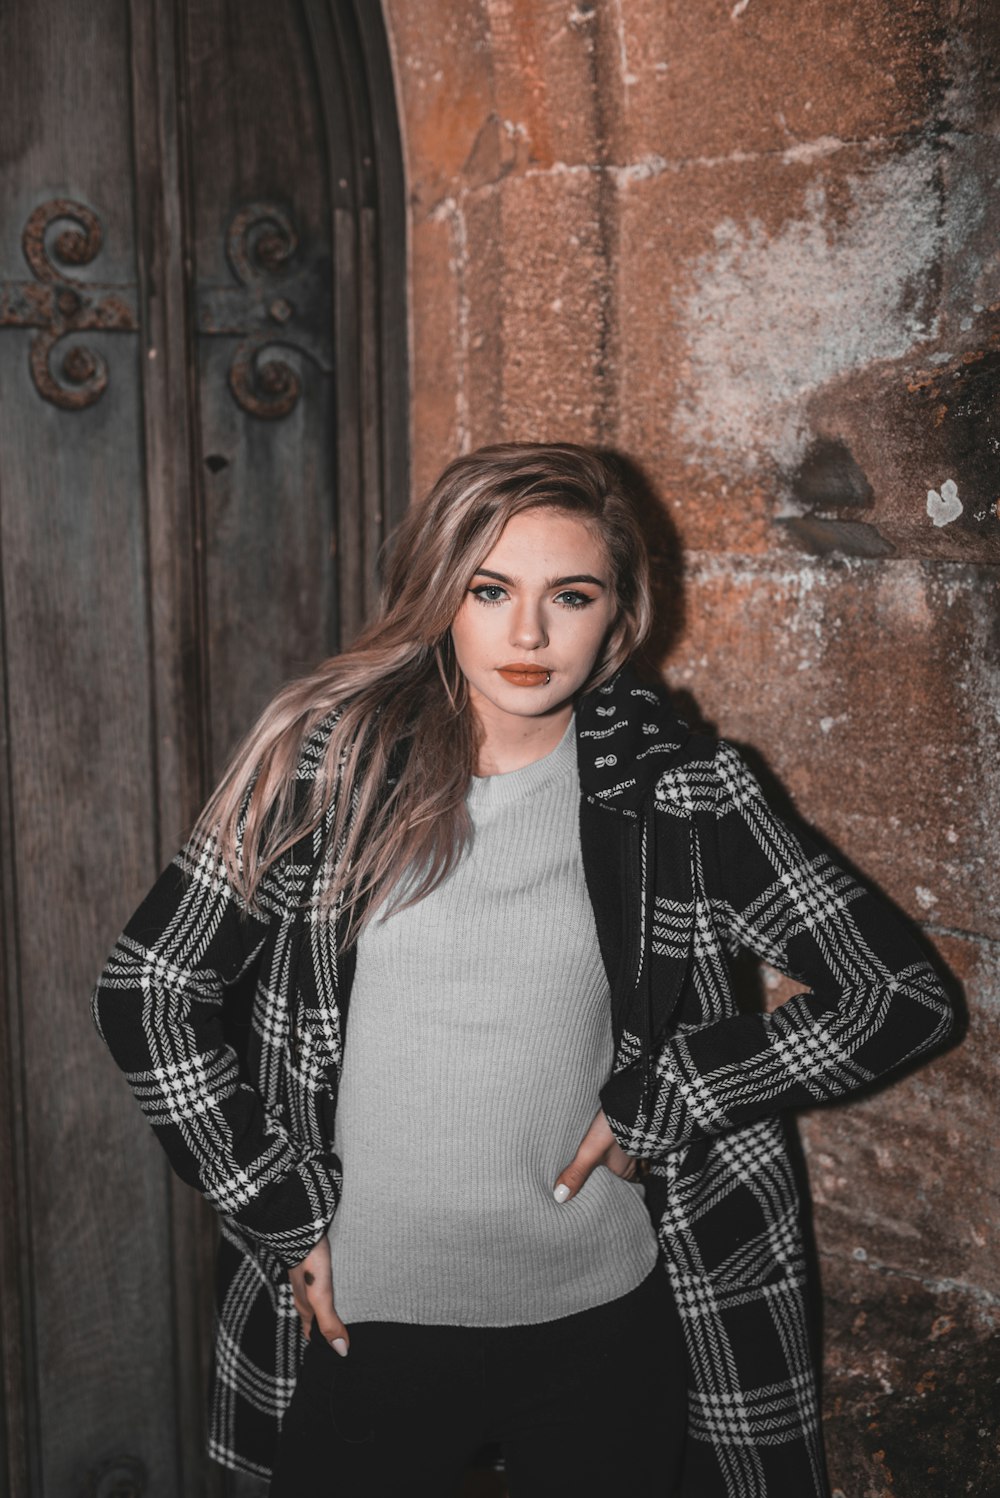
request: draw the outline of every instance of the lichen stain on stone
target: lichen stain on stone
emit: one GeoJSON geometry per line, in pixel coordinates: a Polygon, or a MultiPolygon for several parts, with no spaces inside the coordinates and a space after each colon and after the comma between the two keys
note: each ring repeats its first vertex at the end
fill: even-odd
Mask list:
{"type": "Polygon", "coordinates": [[[949,478],[942,483],[940,492],[932,489],[927,492],[926,508],[927,513],[935,527],[942,527],[957,519],[962,513],[964,508],[958,493],[958,487],[954,480],[949,478]]]}
{"type": "Polygon", "coordinates": [[[931,286],[947,232],[941,221],[933,150],[924,144],[851,179],[848,211],[833,214],[821,179],[807,188],[804,213],[771,236],[757,217],[741,226],[728,217],[714,227],[715,248],[691,263],[692,285],[680,305],[681,332],[690,350],[688,389],[674,414],[673,433],[692,457],[717,471],[739,475],[770,460],[789,472],[800,463],[811,436],[805,406],[816,390],[875,361],[902,357],[937,334],[936,320],[926,300],[913,289],[931,286]]]}

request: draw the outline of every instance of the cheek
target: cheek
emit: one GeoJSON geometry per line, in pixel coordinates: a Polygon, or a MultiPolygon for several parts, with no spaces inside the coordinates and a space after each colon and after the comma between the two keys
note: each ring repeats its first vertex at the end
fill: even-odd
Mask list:
{"type": "Polygon", "coordinates": [[[488,635],[489,611],[467,601],[461,607],[456,615],[451,628],[452,638],[456,652],[460,657],[474,652],[488,635]]]}
{"type": "Polygon", "coordinates": [[[576,637],[582,647],[592,648],[596,652],[614,622],[615,616],[614,610],[591,608],[574,620],[576,637]]]}

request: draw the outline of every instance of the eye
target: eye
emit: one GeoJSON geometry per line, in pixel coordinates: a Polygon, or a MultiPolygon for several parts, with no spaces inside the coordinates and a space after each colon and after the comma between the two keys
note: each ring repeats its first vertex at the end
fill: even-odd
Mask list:
{"type": "Polygon", "coordinates": [[[487,606],[492,606],[500,604],[506,596],[505,589],[498,583],[474,586],[470,591],[479,602],[487,606]]]}
{"type": "Polygon", "coordinates": [[[589,595],[584,594],[575,590],[564,590],[556,595],[556,599],[566,607],[573,609],[583,608],[593,603],[595,599],[589,595]]]}

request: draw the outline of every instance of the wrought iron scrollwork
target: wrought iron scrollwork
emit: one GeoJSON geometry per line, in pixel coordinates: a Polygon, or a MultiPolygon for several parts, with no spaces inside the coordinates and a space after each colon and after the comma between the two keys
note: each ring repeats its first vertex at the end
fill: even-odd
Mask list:
{"type": "Polygon", "coordinates": [[[329,294],[322,277],[295,266],[299,239],[289,214],[279,205],[259,201],[244,206],[234,215],[226,235],[226,256],[239,287],[201,287],[198,296],[198,332],[204,336],[238,336],[240,340],[229,366],[229,388],[240,407],[257,418],[273,420],[287,416],[298,403],[302,389],[301,375],[279,351],[287,348],[329,371],[324,334],[328,334],[329,294]]]}
{"type": "MultiPolygon", "coordinates": [[[[258,418],[273,420],[289,415],[302,393],[302,376],[282,351],[290,351],[330,373],[330,294],[328,265],[297,266],[298,236],[287,211],[274,203],[254,202],[236,212],[226,234],[226,256],[237,286],[200,286],[196,293],[198,335],[239,339],[229,367],[229,386],[240,408],[258,418]]],[[[0,283],[0,328],[34,329],[29,361],[32,379],[41,397],[67,412],[84,410],[100,399],[108,385],[108,365],[103,355],[80,336],[90,332],[138,332],[137,289],[133,284],[114,285],[83,279],[74,272],[98,260],[105,236],[98,216],[88,205],[68,198],[52,198],[35,209],[24,227],[21,246],[34,280],[0,283]]]]}
{"type": "Polygon", "coordinates": [[[22,251],[35,279],[30,282],[0,283],[0,327],[38,329],[31,343],[30,368],[34,385],[43,398],[64,410],[79,411],[97,402],[108,385],[107,363],[100,353],[81,341],[65,342],[61,360],[54,357],[58,346],[75,335],[91,332],[138,332],[134,286],[105,284],[81,280],[69,271],[93,263],[103,245],[103,230],[95,211],[83,204],[63,197],[44,202],[30,215],[22,234],[22,251]],[[64,226],[60,232],[52,233],[61,222],[64,226]]]}

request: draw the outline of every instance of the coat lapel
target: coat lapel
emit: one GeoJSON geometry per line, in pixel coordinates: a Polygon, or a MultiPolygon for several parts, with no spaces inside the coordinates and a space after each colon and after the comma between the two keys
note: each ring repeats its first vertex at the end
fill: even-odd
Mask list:
{"type": "Polygon", "coordinates": [[[581,787],[580,834],[585,877],[594,912],[598,938],[612,994],[612,1024],[617,1064],[634,1059],[637,1048],[649,1069],[658,1044],[668,1029],[687,971],[694,928],[691,809],[671,802],[669,816],[656,811],[655,787],[664,772],[676,766],[690,735],[687,725],[676,715],[665,692],[641,683],[630,666],[624,668],[607,684],[581,699],[577,707],[577,752],[581,787]]]}

